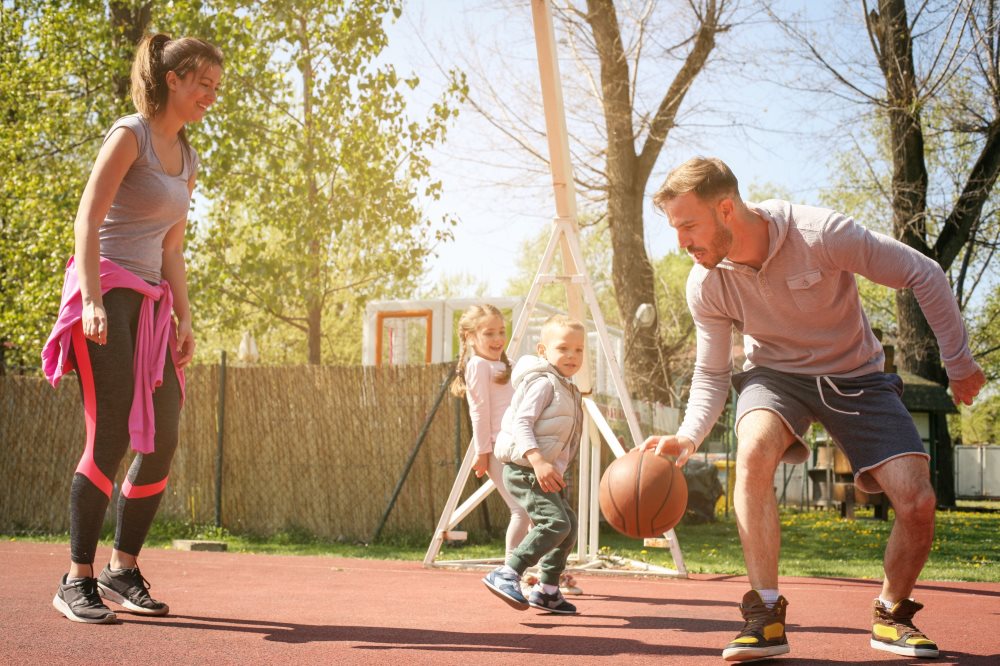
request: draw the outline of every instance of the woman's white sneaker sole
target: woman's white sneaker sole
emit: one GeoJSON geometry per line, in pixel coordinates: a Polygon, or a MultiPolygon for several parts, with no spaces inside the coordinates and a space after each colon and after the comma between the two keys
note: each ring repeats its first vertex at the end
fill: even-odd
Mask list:
{"type": "Polygon", "coordinates": [[[93,623],[97,624],[106,623],[113,623],[117,622],[117,617],[113,611],[107,617],[96,619],[89,619],[75,615],[71,609],[57,594],[53,600],[53,605],[55,609],[63,614],[67,618],[72,621],[84,623],[93,623]]]}
{"type": "Polygon", "coordinates": [[[169,612],[169,608],[166,604],[162,609],[147,609],[133,603],[117,592],[98,581],[98,590],[100,595],[104,598],[117,604],[130,611],[140,614],[152,616],[160,616],[165,615],[169,612]]]}

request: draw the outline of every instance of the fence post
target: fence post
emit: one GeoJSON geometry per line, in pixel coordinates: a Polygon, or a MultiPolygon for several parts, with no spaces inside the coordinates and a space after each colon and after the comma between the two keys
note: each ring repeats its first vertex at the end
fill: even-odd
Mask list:
{"type": "Polygon", "coordinates": [[[221,527],[222,482],[225,411],[226,358],[226,351],[222,349],[220,363],[217,432],[215,491],[215,527],[221,527]]]}
{"type": "Polygon", "coordinates": [[[403,486],[445,395],[449,388],[451,377],[447,376],[441,386],[439,393],[432,407],[425,420],[422,428],[413,446],[386,508],[371,538],[372,543],[377,542],[393,508],[399,496],[403,486]]]}

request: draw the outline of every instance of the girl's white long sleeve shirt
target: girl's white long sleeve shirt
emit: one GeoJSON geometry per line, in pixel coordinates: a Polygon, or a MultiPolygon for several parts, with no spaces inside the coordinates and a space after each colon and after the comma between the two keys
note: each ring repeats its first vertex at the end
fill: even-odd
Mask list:
{"type": "Polygon", "coordinates": [[[495,381],[496,376],[506,370],[506,365],[501,361],[491,361],[473,354],[466,366],[465,377],[470,415],[472,423],[474,445],[477,454],[492,452],[495,440],[501,426],[502,417],[512,398],[513,390],[510,381],[501,384],[495,381]]]}

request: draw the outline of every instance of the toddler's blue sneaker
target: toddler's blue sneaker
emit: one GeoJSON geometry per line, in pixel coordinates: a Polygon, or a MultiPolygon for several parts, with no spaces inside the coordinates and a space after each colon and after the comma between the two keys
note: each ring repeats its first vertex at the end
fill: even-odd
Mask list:
{"type": "Polygon", "coordinates": [[[517,575],[503,574],[502,567],[489,572],[481,581],[496,595],[509,605],[518,610],[528,610],[529,604],[523,595],[520,588],[520,579],[517,575]]]}
{"type": "Polygon", "coordinates": [[[548,594],[536,587],[531,592],[528,599],[528,606],[551,613],[568,615],[577,614],[577,610],[575,606],[567,601],[565,599],[560,591],[553,594],[548,594]]]}

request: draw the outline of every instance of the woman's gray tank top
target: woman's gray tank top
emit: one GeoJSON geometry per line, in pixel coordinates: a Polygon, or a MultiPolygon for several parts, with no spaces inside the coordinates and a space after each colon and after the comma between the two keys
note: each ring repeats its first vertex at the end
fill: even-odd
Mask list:
{"type": "Polygon", "coordinates": [[[138,156],[124,177],[106,217],[99,230],[100,255],[127,269],[145,280],[157,283],[161,282],[162,246],[164,237],[170,228],[186,217],[190,204],[188,182],[197,169],[198,157],[195,151],[182,143],[183,166],[179,175],[170,175],[165,171],[153,149],[149,122],[137,113],[118,119],[105,136],[104,142],[119,128],[125,127],[135,135],[138,145],[138,156]]]}

